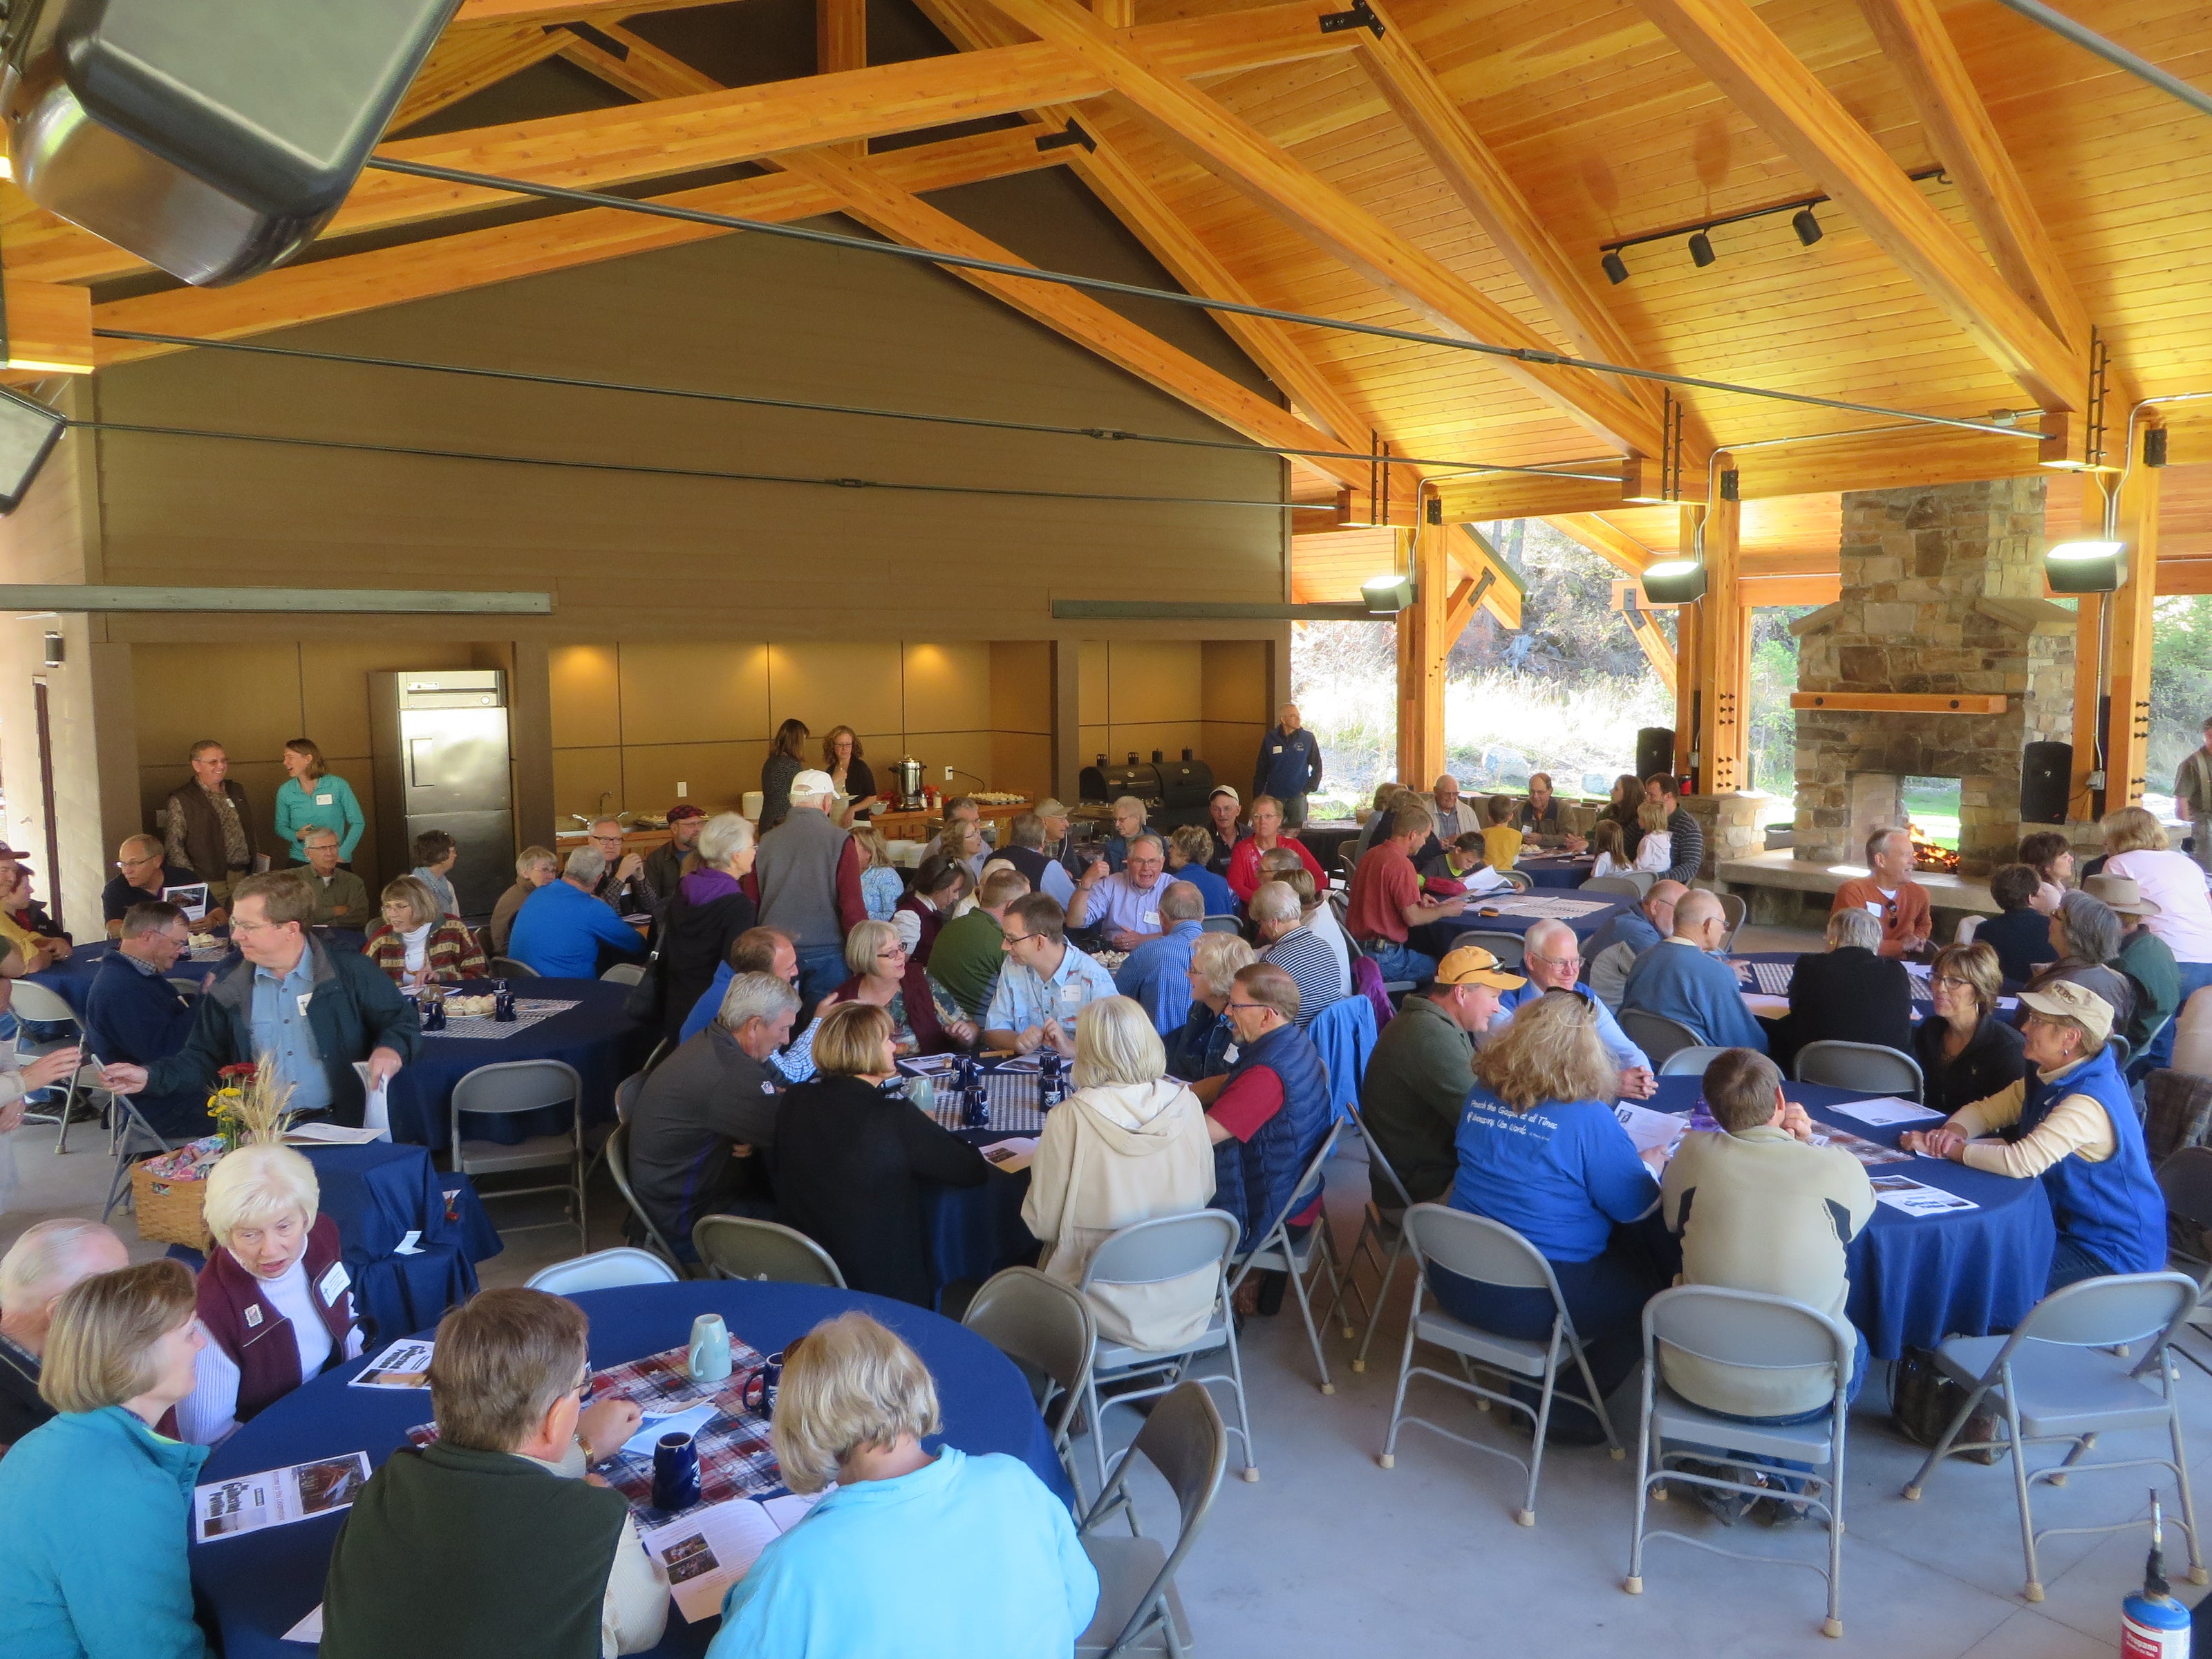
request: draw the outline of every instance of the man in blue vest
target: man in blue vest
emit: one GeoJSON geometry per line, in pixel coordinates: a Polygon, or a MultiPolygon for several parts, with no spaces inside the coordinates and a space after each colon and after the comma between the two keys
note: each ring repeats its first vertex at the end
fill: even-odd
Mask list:
{"type": "Polygon", "coordinates": [[[1322,775],[1322,759],[1316,738],[1302,726],[1299,711],[1293,702],[1279,707],[1278,724],[1262,737],[1255,769],[1252,796],[1271,795],[1282,805],[1284,826],[1293,830],[1305,822],[1306,796],[1319,787],[1322,775]]]}
{"type": "Polygon", "coordinates": [[[2058,1235],[2046,1291],[2093,1277],[2160,1271],[2166,1260],[2166,1212],[2129,1093],[2109,1042],[2114,1012],[2107,1002],[2079,983],[2059,981],[2020,998],[2028,1012],[2023,1032],[2030,1074],[1998,1094],[1963,1107],[1938,1128],[1902,1137],[1904,1146],[2007,1176],[2040,1179],[2047,1191],[2058,1235]],[[2004,1139],[1980,1139],[2007,1129],[2014,1132],[2004,1139]]]}

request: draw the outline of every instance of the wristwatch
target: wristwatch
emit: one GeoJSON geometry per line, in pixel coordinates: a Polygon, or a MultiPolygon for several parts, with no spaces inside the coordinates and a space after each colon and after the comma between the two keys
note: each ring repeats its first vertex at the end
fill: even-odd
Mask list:
{"type": "Polygon", "coordinates": [[[600,1460],[591,1444],[581,1431],[578,1429],[574,1437],[576,1444],[582,1453],[586,1468],[587,1472],[600,1460]]]}

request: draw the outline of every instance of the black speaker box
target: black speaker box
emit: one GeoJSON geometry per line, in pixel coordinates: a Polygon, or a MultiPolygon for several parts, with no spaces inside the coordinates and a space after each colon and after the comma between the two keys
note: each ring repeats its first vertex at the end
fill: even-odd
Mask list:
{"type": "Polygon", "coordinates": [[[2021,798],[2021,817],[2023,823],[2055,824],[2065,822],[2073,756],[2071,744],[2040,740],[2027,744],[2024,749],[2021,798]]]}
{"type": "Polygon", "coordinates": [[[1656,774],[1673,774],[1675,732],[1670,728],[1640,728],[1638,732],[1636,774],[1640,778],[1648,779],[1656,774]]]}

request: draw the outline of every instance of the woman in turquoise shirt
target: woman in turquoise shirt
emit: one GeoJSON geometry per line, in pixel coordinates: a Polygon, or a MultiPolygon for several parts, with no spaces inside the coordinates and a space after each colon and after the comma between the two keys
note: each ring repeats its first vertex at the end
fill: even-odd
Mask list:
{"type": "Polygon", "coordinates": [[[891,1330],[854,1311],[820,1325],[787,1349],[770,1431],[784,1482],[798,1494],[837,1486],[804,1521],[771,1544],[727,1594],[709,1659],[813,1659],[894,1654],[903,1659],[1066,1659],[1095,1612],[1099,1583],[1065,1506],[1020,1460],[1000,1453],[969,1456],[949,1446],[930,1454],[919,1443],[941,1428],[933,1382],[921,1360],[891,1330]]]}
{"type": "Polygon", "coordinates": [[[319,747],[304,736],[287,742],[281,757],[290,778],[276,791],[275,824],[279,842],[289,846],[295,866],[307,863],[300,842],[310,826],[333,830],[340,838],[339,860],[349,866],[365,829],[365,820],[353,791],[343,779],[328,774],[319,747]]]}
{"type": "Polygon", "coordinates": [[[21,1439],[0,1462],[0,1610],[8,1659],[207,1659],[207,1642],[194,1620],[187,1553],[192,1490],[209,1449],[157,1434],[153,1426],[194,1389],[194,1358],[205,1342],[194,1317],[194,1281],[179,1262],[159,1259],[79,1281],[60,1301],[43,1360],[40,1390],[59,1414],[21,1439]]]}

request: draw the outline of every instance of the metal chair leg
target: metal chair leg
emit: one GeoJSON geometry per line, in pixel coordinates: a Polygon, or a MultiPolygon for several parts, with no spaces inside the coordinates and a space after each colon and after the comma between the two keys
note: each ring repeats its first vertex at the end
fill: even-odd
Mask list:
{"type": "Polygon", "coordinates": [[[2020,1425],[2015,1393],[2008,1370],[2003,1381],[2006,1423],[2012,1455],[2013,1470],[2027,1570],[2024,1598],[2031,1602],[2041,1602],[2045,1597],[2040,1578],[2031,1509],[2030,1484],[2025,1462],[2025,1446],[2020,1425]]]}

